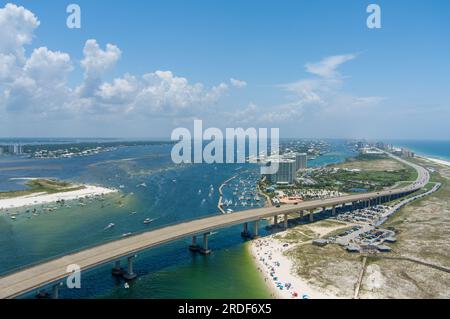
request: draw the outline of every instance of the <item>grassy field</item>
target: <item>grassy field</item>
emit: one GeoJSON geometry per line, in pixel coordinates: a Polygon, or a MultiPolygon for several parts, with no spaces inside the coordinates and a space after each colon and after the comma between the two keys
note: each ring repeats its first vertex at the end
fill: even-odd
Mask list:
{"type": "MultiPolygon", "coordinates": [[[[403,260],[387,259],[382,257],[403,257],[421,261],[431,264],[449,268],[450,234],[450,168],[417,159],[411,161],[435,170],[431,175],[431,182],[424,188],[429,189],[438,181],[442,184],[441,189],[434,193],[403,208],[389,219],[382,227],[395,229],[397,240],[396,244],[389,244],[393,252],[380,255],[376,258],[369,258],[364,273],[359,298],[450,298],[450,273],[409,261],[403,260]]],[[[293,251],[293,255],[298,265],[298,274],[308,279],[315,285],[331,292],[336,291],[336,295],[350,297],[352,289],[356,277],[360,271],[361,264],[358,260],[359,254],[352,255],[347,253],[338,247],[328,246],[321,249],[305,246],[293,251]],[[336,290],[335,287],[342,287],[342,290],[336,290]],[[334,272],[328,271],[332,267],[334,272]]]]}
{"type": "MultiPolygon", "coordinates": [[[[406,257],[445,267],[450,268],[450,243],[448,239],[450,235],[450,168],[418,159],[412,160],[425,167],[436,170],[431,176],[431,182],[425,187],[429,189],[436,181],[442,184],[440,190],[410,204],[391,217],[382,227],[393,227],[397,233],[397,243],[391,245],[393,252],[391,256],[396,256],[406,257]]],[[[375,258],[370,260],[361,289],[361,297],[406,298],[450,298],[450,274],[436,269],[408,261],[401,261],[375,258]]]]}
{"type": "Polygon", "coordinates": [[[5,192],[0,192],[0,199],[15,198],[15,197],[26,196],[38,193],[45,193],[49,194],[56,193],[66,192],[79,190],[85,187],[72,184],[67,182],[48,179],[34,179],[36,180],[31,180],[26,183],[28,189],[15,191],[5,192]]]}
{"type": "Polygon", "coordinates": [[[323,188],[332,188],[342,192],[353,193],[359,191],[376,191],[395,186],[402,183],[406,184],[410,181],[414,181],[417,177],[416,170],[399,162],[389,158],[380,159],[379,157],[374,157],[372,160],[367,158],[362,159],[358,157],[342,164],[329,166],[332,168],[338,168],[339,170],[335,172],[315,172],[312,177],[317,183],[314,187],[323,188]]]}
{"type": "Polygon", "coordinates": [[[356,157],[347,159],[344,163],[341,163],[336,165],[332,165],[329,167],[335,167],[345,169],[358,169],[366,171],[396,171],[404,169],[406,166],[399,162],[393,159],[386,156],[377,155],[373,156],[361,155],[356,157]]]}
{"type": "MultiPolygon", "coordinates": [[[[436,170],[431,176],[431,182],[424,188],[428,190],[438,182],[442,184],[441,189],[434,193],[410,204],[403,208],[389,219],[382,227],[395,229],[397,242],[389,245],[392,249],[392,253],[382,254],[368,258],[359,294],[359,298],[450,298],[450,273],[409,260],[389,259],[383,257],[407,258],[424,262],[430,264],[450,268],[450,240],[450,173],[450,168],[418,159],[411,159],[415,163],[436,170]]],[[[324,247],[318,247],[308,244],[301,244],[288,251],[288,255],[294,260],[296,274],[310,283],[309,284],[330,294],[340,297],[352,298],[357,280],[362,268],[362,254],[351,254],[336,245],[328,245],[324,247]]],[[[363,159],[363,166],[359,160],[352,163],[361,168],[369,164],[371,160],[363,159]]],[[[379,158],[374,161],[383,166],[388,165],[379,158]]],[[[406,182],[400,181],[396,186],[404,186],[406,182]]],[[[288,239],[294,239],[296,234],[292,234],[288,239]]],[[[366,171],[378,172],[371,168],[366,171]]],[[[337,232],[330,232],[326,236],[337,232]]],[[[401,166],[396,169],[403,170],[401,166]]]]}

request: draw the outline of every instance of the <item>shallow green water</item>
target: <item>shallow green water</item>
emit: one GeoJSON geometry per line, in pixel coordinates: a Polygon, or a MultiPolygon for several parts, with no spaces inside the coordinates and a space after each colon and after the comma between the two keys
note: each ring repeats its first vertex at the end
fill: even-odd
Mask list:
{"type": "MultiPolygon", "coordinates": [[[[0,162],[0,166],[9,168],[0,172],[1,187],[11,187],[10,177],[39,177],[43,176],[115,187],[123,186],[120,194],[107,197],[104,202],[97,201],[87,202],[85,207],[76,202],[50,213],[44,213],[39,206],[39,216],[34,216],[21,208],[16,221],[12,221],[5,213],[0,211],[0,274],[12,271],[28,265],[114,239],[121,238],[122,234],[139,232],[186,220],[217,214],[218,188],[224,181],[237,174],[249,185],[258,178],[258,167],[250,164],[238,165],[196,165],[175,167],[170,160],[170,147],[165,146],[120,149],[114,152],[100,154],[93,157],[64,160],[20,160],[20,166],[11,160],[0,162]],[[142,224],[145,218],[156,219],[150,226],[142,224]],[[28,169],[32,166],[47,167],[46,170],[28,169]],[[108,223],[114,223],[115,227],[105,230],[108,223]]],[[[136,257],[135,268],[139,278],[132,282],[129,289],[124,288],[124,283],[111,276],[111,265],[107,264],[82,274],[82,288],[77,290],[61,289],[60,296],[64,298],[270,298],[270,294],[240,236],[240,226],[220,230],[210,238],[211,255],[205,257],[191,253],[188,249],[190,239],[179,241],[141,253],[136,257]]],[[[223,190],[228,198],[232,198],[233,187],[223,190]]],[[[334,155],[330,161],[346,158],[344,154],[340,156],[334,155]]],[[[233,206],[234,210],[246,208],[233,206]]],[[[255,206],[264,204],[254,202],[255,206]]]]}

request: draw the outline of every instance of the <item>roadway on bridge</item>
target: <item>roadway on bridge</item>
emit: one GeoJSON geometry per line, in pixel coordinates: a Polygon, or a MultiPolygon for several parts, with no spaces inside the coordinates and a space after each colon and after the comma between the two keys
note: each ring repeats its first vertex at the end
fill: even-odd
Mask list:
{"type": "Polygon", "coordinates": [[[74,264],[78,265],[84,271],[106,263],[115,261],[121,258],[133,255],[143,250],[184,238],[210,232],[218,229],[280,215],[293,213],[325,207],[331,207],[343,204],[372,199],[384,196],[408,193],[420,189],[429,182],[429,174],[427,170],[420,166],[389,154],[388,155],[416,169],[418,173],[418,177],[416,181],[404,188],[325,199],[303,202],[297,205],[290,205],[255,209],[222,215],[218,215],[181,223],[156,229],[130,237],[103,244],[37,265],[0,278],[0,299],[13,298],[38,288],[65,278],[68,274],[67,266],[74,264]]]}

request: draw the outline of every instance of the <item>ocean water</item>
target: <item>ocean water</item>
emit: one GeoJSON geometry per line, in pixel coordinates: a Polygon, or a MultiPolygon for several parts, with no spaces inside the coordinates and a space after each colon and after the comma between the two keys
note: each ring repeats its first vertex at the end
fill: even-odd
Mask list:
{"type": "Polygon", "coordinates": [[[398,140],[394,141],[389,141],[393,144],[397,146],[401,146],[409,149],[420,155],[434,158],[439,159],[450,161],[450,141],[407,141],[398,140]]]}
{"type": "MultiPolygon", "coordinates": [[[[44,207],[36,207],[41,214],[34,216],[23,208],[14,210],[20,214],[14,222],[4,212],[0,212],[0,275],[40,262],[104,242],[120,238],[124,233],[136,233],[191,219],[217,214],[218,188],[226,179],[238,175],[224,190],[224,198],[232,203],[229,208],[235,210],[254,208],[263,205],[263,201],[252,200],[253,207],[234,206],[243,186],[251,190],[259,176],[259,167],[253,164],[173,165],[170,156],[171,145],[155,145],[123,148],[89,157],[66,159],[35,159],[0,157],[0,191],[24,188],[24,181],[13,179],[20,177],[47,177],[120,188],[120,194],[108,196],[105,201],[92,201],[81,207],[77,202],[68,203],[71,207],[63,207],[49,213],[42,212],[44,207]],[[149,225],[142,224],[146,218],[156,219],[149,225]],[[115,228],[104,229],[110,223],[115,223],[115,228]],[[240,190],[234,195],[236,186],[240,190]]],[[[270,298],[270,294],[259,274],[240,234],[241,227],[233,227],[216,231],[210,238],[211,256],[193,255],[187,248],[191,239],[182,240],[140,253],[134,265],[139,278],[132,282],[129,289],[124,289],[124,282],[111,276],[111,265],[107,264],[82,274],[82,288],[70,290],[62,287],[60,295],[64,298],[270,298]]],[[[313,166],[342,161],[354,154],[346,148],[343,142],[333,141],[331,152],[308,163],[313,166]]]]}

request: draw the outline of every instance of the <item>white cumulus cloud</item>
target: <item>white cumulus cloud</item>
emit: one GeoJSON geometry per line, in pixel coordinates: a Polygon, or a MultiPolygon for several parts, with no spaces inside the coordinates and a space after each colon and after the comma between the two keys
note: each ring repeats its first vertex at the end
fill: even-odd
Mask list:
{"type": "Polygon", "coordinates": [[[102,76],[105,72],[114,66],[120,58],[122,53],[120,49],[115,45],[111,44],[107,44],[105,50],[101,49],[96,40],[95,39],[91,39],[86,41],[83,51],[84,57],[81,64],[85,72],[85,78],[94,78],[102,76]]]}
{"type": "Polygon", "coordinates": [[[0,54],[12,54],[19,60],[23,62],[24,50],[23,46],[31,43],[34,30],[38,27],[40,23],[36,16],[30,11],[21,6],[20,7],[13,4],[7,3],[4,8],[0,8],[0,54]]]}
{"type": "Polygon", "coordinates": [[[247,82],[245,81],[232,78],[231,77],[230,82],[233,86],[238,88],[242,88],[247,86],[247,82]]]}

